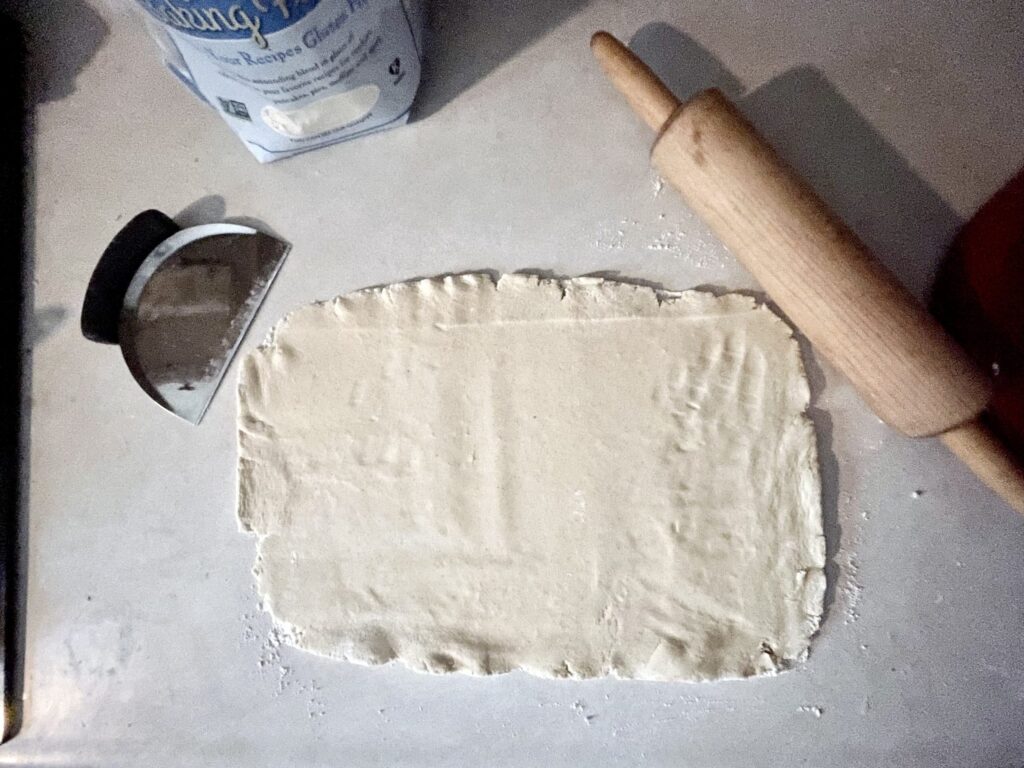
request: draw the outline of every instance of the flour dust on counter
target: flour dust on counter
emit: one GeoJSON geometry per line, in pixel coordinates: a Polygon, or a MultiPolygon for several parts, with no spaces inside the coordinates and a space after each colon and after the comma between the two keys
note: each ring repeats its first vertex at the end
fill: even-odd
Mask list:
{"type": "Polygon", "coordinates": [[[239,379],[239,519],[259,540],[255,576],[265,604],[292,644],[317,654],[371,665],[397,661],[420,671],[489,674],[521,669],[545,677],[617,677],[658,680],[702,680],[773,673],[803,658],[820,619],[824,589],[824,549],[816,443],[806,410],[810,396],[796,343],[784,322],[747,296],[665,291],[597,278],[543,279],[534,276],[465,274],[368,289],[297,310],[279,323],[267,343],[246,357],[239,379]]]}

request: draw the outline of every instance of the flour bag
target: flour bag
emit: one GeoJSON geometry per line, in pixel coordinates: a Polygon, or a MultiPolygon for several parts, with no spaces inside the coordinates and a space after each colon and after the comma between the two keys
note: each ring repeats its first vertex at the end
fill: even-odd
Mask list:
{"type": "Polygon", "coordinates": [[[420,81],[423,4],[408,0],[140,0],[151,36],[157,41],[169,69],[198,96],[212,106],[260,162],[269,162],[405,123],[420,81]]]}

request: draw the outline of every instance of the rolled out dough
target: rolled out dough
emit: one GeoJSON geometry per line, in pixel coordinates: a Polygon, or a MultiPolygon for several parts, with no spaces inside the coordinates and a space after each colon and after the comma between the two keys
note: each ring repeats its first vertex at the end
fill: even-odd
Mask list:
{"type": "Polygon", "coordinates": [[[519,668],[544,676],[695,680],[775,672],[805,655],[822,610],[824,549],[814,433],[804,412],[810,398],[796,343],[784,322],[746,296],[664,292],[614,281],[468,274],[368,289],[296,311],[278,324],[270,342],[246,357],[239,384],[239,516],[243,527],[258,534],[257,580],[266,605],[300,648],[371,665],[397,660],[415,669],[490,674],[519,668]]]}

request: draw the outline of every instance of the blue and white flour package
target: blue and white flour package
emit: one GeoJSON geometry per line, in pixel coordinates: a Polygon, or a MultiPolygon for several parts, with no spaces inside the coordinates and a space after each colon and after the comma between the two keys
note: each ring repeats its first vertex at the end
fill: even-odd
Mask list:
{"type": "Polygon", "coordinates": [[[406,123],[420,81],[423,5],[409,0],[140,0],[149,31],[160,47],[167,67],[192,90],[218,112],[260,162],[269,162],[406,123]]]}

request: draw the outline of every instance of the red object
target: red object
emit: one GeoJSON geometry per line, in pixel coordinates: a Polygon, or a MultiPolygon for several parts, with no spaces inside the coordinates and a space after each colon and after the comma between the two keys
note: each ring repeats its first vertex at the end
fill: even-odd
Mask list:
{"type": "Polygon", "coordinates": [[[982,206],[970,221],[961,228],[941,269],[933,296],[932,310],[950,332],[979,363],[993,372],[994,395],[989,407],[989,415],[994,427],[1017,452],[1024,456],[1024,171],[1023,167],[1009,182],[982,206]]]}

